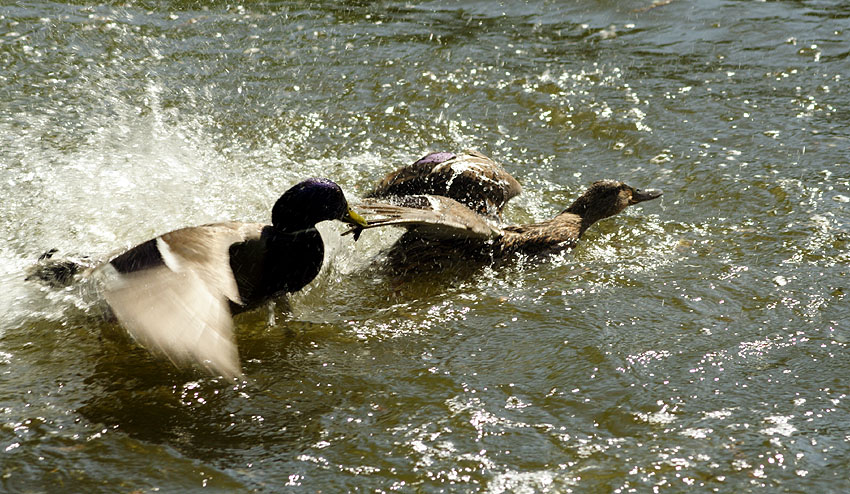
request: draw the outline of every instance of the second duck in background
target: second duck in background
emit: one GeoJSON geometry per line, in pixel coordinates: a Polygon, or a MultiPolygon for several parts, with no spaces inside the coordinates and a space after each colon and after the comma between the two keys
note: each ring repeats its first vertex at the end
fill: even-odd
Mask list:
{"type": "Polygon", "coordinates": [[[597,221],[616,215],[631,205],[658,198],[663,193],[656,189],[637,189],[620,181],[608,180],[596,181],[567,208],[550,220],[526,225],[504,225],[500,218],[506,202],[521,193],[522,187],[500,164],[476,151],[466,151],[458,155],[444,152],[431,154],[386,176],[358,207],[366,216],[369,228],[385,226],[400,226],[408,229],[387,253],[387,261],[393,269],[403,271],[441,268],[460,259],[481,261],[496,260],[515,253],[530,255],[548,254],[575,247],[584,232],[597,221]]]}

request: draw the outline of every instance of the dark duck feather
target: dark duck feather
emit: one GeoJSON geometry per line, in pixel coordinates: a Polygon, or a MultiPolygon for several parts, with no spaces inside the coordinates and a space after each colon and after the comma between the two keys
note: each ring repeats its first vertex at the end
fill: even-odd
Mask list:
{"type": "Polygon", "coordinates": [[[431,267],[438,268],[459,259],[495,260],[516,253],[531,255],[545,254],[573,248],[586,230],[597,221],[617,214],[630,205],[660,197],[663,192],[653,189],[639,190],[619,181],[605,180],[594,182],[572,205],[550,220],[526,225],[503,225],[500,220],[501,212],[506,202],[521,191],[519,184],[500,165],[479,153],[468,152],[459,156],[448,153],[434,153],[387,176],[367,200],[358,206],[370,222],[368,228],[393,225],[406,227],[407,231],[387,252],[388,263],[398,271],[431,267]],[[452,173],[464,176],[465,187],[453,186],[452,173]],[[408,187],[387,187],[397,181],[397,177],[404,177],[408,187]],[[452,165],[473,160],[475,167],[452,165]],[[418,189],[411,184],[427,184],[418,189]],[[438,174],[440,179],[431,179],[438,174]]]}
{"type": "Polygon", "coordinates": [[[444,152],[430,154],[410,165],[402,167],[386,176],[371,193],[367,194],[366,198],[381,198],[428,194],[449,197],[459,202],[480,215],[493,219],[499,219],[506,203],[512,198],[520,194],[522,189],[516,179],[504,170],[502,166],[491,159],[476,151],[468,150],[458,156],[452,153],[444,152]]]}
{"type": "Polygon", "coordinates": [[[364,219],[350,208],[339,186],[328,179],[308,179],[294,186],[283,194],[272,208],[272,224],[228,222],[179,229],[139,244],[93,270],[103,282],[104,296],[121,325],[145,347],[166,356],[176,364],[199,364],[212,372],[231,377],[241,375],[231,316],[280,294],[298,291],[315,278],[323,264],[324,245],[315,224],[327,220],[338,220],[360,227],[366,227],[364,219]]]}

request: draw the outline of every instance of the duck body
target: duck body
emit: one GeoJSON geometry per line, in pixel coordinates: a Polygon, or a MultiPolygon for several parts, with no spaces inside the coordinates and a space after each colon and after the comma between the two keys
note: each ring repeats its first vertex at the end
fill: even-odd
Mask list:
{"type": "MultiPolygon", "coordinates": [[[[550,220],[524,225],[506,225],[501,220],[501,213],[506,202],[521,191],[519,184],[498,164],[479,153],[463,155],[453,159],[460,160],[472,155],[478,169],[500,177],[500,183],[515,184],[505,188],[473,186],[474,194],[433,181],[420,191],[404,195],[394,194],[405,189],[393,189],[383,185],[418,170],[425,175],[433,174],[437,167],[452,163],[447,160],[428,169],[420,164],[429,162],[429,156],[444,156],[446,153],[433,153],[414,164],[391,173],[380,183],[374,194],[360,205],[369,221],[369,228],[393,225],[406,227],[407,231],[386,253],[390,265],[404,271],[428,265],[439,268],[455,260],[482,262],[499,260],[515,254],[535,256],[549,254],[575,247],[586,230],[597,221],[617,214],[630,205],[662,196],[660,190],[639,190],[619,181],[605,180],[594,182],[574,203],[550,220]]],[[[491,177],[480,179],[486,185],[494,183],[491,177]]],[[[467,174],[467,182],[483,174],[467,174]]],[[[406,178],[408,184],[423,183],[410,178],[406,178]]]]}
{"type": "Polygon", "coordinates": [[[503,169],[501,165],[477,151],[469,150],[459,154],[440,152],[429,154],[410,165],[402,167],[386,176],[366,198],[403,197],[413,195],[429,194],[452,198],[478,214],[485,217],[498,220],[506,203],[512,198],[521,193],[522,189],[517,180],[503,169]]]}
{"type": "MultiPolygon", "coordinates": [[[[279,233],[264,225],[258,238],[254,238],[231,245],[229,249],[230,263],[244,307],[249,308],[277,295],[300,291],[318,275],[324,258],[324,245],[318,230],[313,228],[294,233],[279,233]],[[268,252],[287,252],[288,256],[269,256],[268,252]],[[256,262],[259,257],[262,261],[256,262]]],[[[233,312],[240,312],[245,309],[236,307],[233,312]]]]}
{"type": "Polygon", "coordinates": [[[116,256],[93,270],[93,275],[102,281],[104,297],[121,325],[145,347],[168,358],[178,365],[199,365],[214,373],[233,378],[241,374],[231,318],[233,314],[252,308],[275,296],[300,290],[315,278],[323,265],[324,245],[315,223],[327,220],[338,220],[363,227],[366,221],[349,208],[340,187],[327,179],[310,179],[296,185],[283,194],[272,209],[272,224],[225,222],[178,229],[142,243],[116,256]]]}
{"type": "Polygon", "coordinates": [[[228,222],[185,228],[173,231],[142,243],[111,259],[108,263],[119,275],[129,275],[151,269],[164,268],[173,271],[179,271],[189,266],[199,272],[206,272],[210,283],[219,283],[228,278],[226,271],[230,270],[237,286],[235,291],[225,291],[231,304],[231,312],[235,314],[251,308],[278,295],[299,291],[317,276],[321,268],[324,255],[324,245],[318,230],[313,228],[296,233],[280,233],[268,224],[228,222]],[[223,246],[219,242],[228,243],[226,266],[220,258],[223,246]],[[219,266],[224,272],[217,275],[212,274],[212,266],[219,266]]]}

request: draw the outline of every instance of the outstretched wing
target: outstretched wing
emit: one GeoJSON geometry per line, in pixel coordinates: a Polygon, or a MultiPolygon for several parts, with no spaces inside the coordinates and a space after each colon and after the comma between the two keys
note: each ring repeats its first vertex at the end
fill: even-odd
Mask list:
{"type": "Polygon", "coordinates": [[[356,206],[366,217],[368,224],[365,229],[387,226],[403,226],[416,231],[420,236],[432,238],[463,238],[484,240],[497,237],[502,234],[502,230],[488,220],[456,201],[446,197],[431,195],[409,195],[400,197],[388,197],[385,202],[368,199],[356,206]]]}
{"type": "Polygon", "coordinates": [[[190,272],[175,273],[165,266],[123,276],[119,283],[112,282],[104,291],[105,298],[123,327],[145,348],[165,356],[179,366],[198,364],[227,377],[235,377],[241,374],[237,349],[233,340],[232,319],[227,304],[197,276],[190,272]]]}
{"type": "Polygon", "coordinates": [[[519,183],[498,163],[477,151],[468,150],[458,155],[451,153],[432,153],[412,164],[398,169],[386,176],[367,197],[376,198],[421,194],[428,194],[448,197],[461,203],[480,214],[498,218],[508,200],[519,194],[522,189],[519,183]]]}
{"type": "Polygon", "coordinates": [[[114,258],[97,269],[104,284],[104,296],[121,324],[141,345],[172,360],[177,365],[199,364],[212,372],[229,377],[241,376],[238,352],[235,344],[229,302],[242,303],[229,262],[229,249],[232,244],[259,237],[262,225],[254,224],[224,223],[177,230],[142,244],[114,258]]]}

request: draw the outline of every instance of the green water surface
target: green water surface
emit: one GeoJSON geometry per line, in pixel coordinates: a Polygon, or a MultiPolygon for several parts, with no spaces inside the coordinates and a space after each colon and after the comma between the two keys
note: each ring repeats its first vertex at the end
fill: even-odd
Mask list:
{"type": "Polygon", "coordinates": [[[0,490],[7,492],[780,492],[850,492],[848,243],[850,239],[850,91],[850,6],[841,1],[455,1],[201,2],[153,0],[102,3],[0,2],[0,341],[0,490]],[[27,268],[46,249],[97,258],[178,227],[228,219],[265,221],[278,194],[304,177],[325,176],[338,182],[353,202],[389,171],[432,151],[475,148],[496,158],[524,185],[524,193],[508,205],[506,221],[537,222],[557,214],[592,181],[607,178],[664,190],[664,196],[593,226],[572,254],[396,281],[376,271],[373,261],[400,233],[391,229],[367,231],[355,245],[339,225],[322,225],[328,253],[321,276],[289,301],[235,318],[245,381],[236,383],[173,367],[131,344],[104,315],[96,294],[77,286],[59,291],[22,281],[27,268]]]}

